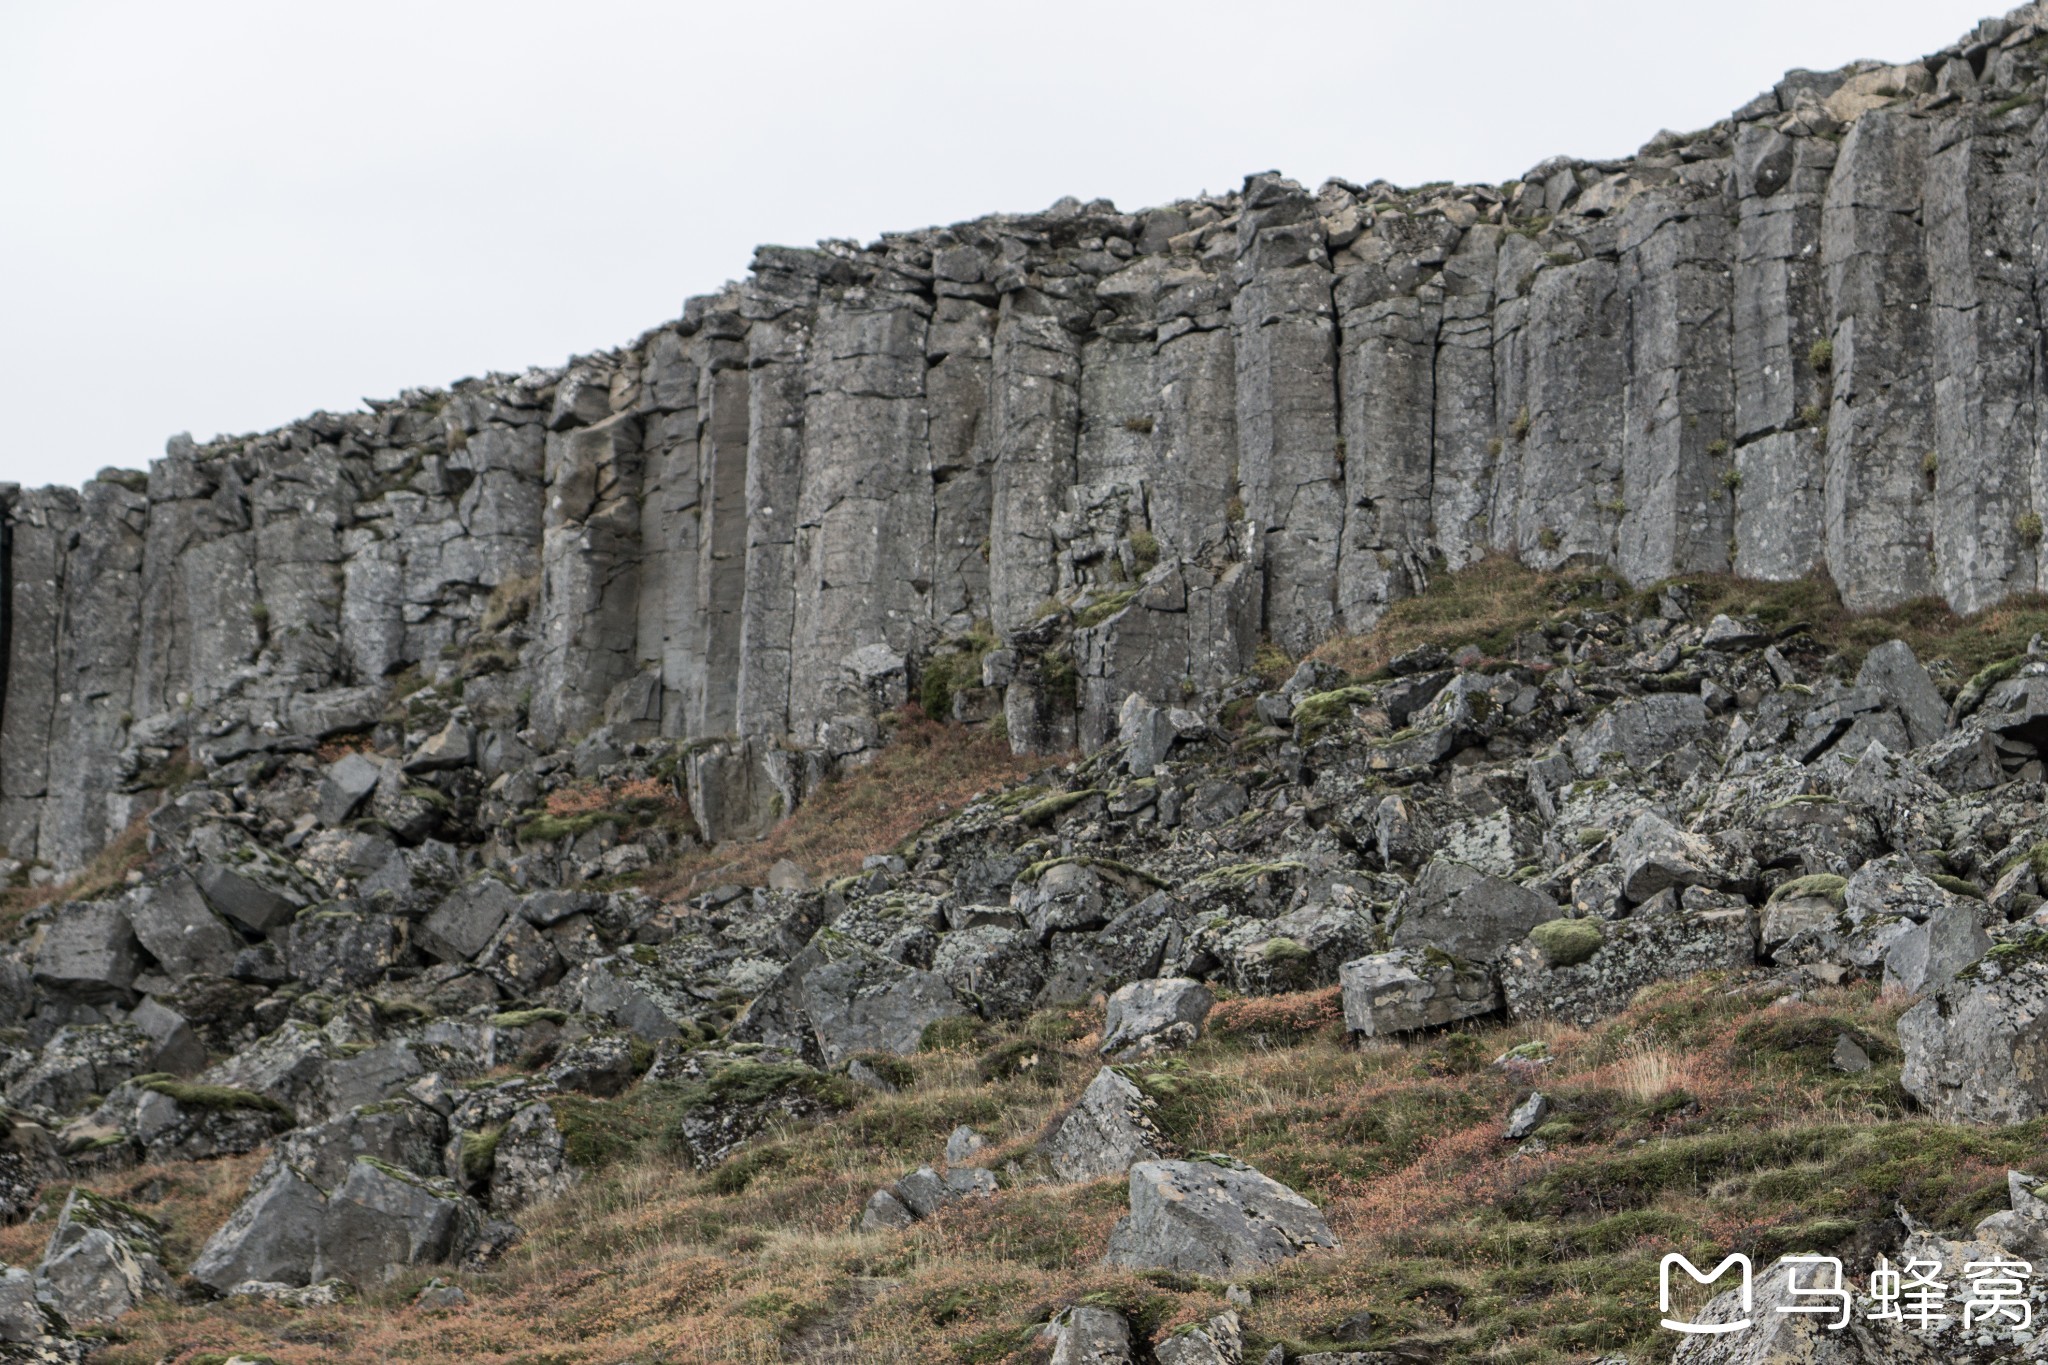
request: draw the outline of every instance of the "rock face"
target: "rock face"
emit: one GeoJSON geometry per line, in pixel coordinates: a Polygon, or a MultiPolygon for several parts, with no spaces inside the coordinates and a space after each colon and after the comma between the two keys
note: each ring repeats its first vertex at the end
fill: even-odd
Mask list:
{"type": "MultiPolygon", "coordinates": [[[[1915,76],[1868,90],[1873,68],[1791,77],[1716,125],[1609,163],[1552,159],[1507,186],[1300,185],[1260,173],[1234,191],[1127,213],[1102,200],[809,249],[762,247],[748,276],[619,349],[201,444],[181,435],[148,473],[109,472],[78,489],[6,490],[7,696],[0,727],[0,844],[14,857],[74,868],[154,801],[177,751],[205,764],[307,748],[379,724],[394,676],[470,682],[466,712],[410,733],[390,774],[338,767],[319,804],[326,825],[441,772],[517,767],[529,742],[695,740],[683,775],[698,826],[713,837],[757,829],[879,738],[874,716],[914,693],[975,724],[1003,715],[1019,748],[1126,744],[1139,777],[1175,742],[1166,705],[1242,670],[1262,637],[1300,653],[1337,628],[1361,629],[1432,572],[1501,551],[1540,567],[1598,560],[1640,583],[1699,569],[1781,580],[1824,566],[1856,609],[1935,592],[1964,611],[2043,585],[2032,428],[2048,377],[2004,362],[2008,338],[2036,325],[2032,290],[2009,264],[2039,227],[2036,198],[2004,189],[2035,143],[2039,16],[2026,10],[1904,68],[1915,76]],[[961,647],[982,622],[999,649],[961,647]]],[[[1888,698],[1916,745],[1939,720],[1926,683],[1874,656],[1863,684],[1888,698]]]]}

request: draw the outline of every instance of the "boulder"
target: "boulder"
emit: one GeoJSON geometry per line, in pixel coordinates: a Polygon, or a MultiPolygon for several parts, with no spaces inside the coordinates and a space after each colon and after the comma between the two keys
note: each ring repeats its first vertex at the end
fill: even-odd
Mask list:
{"type": "Polygon", "coordinates": [[[1949,901],[1936,907],[1924,923],[1913,924],[1891,942],[1883,958],[1883,989],[1915,994],[1939,990],[1952,983],[1957,973],[1983,957],[1994,945],[1980,923],[1980,910],[1970,908],[1978,903],[1950,896],[1949,901]]]}
{"type": "Polygon", "coordinates": [[[2017,1124],[2048,1113],[2048,1028],[2042,1021],[2048,1006],[2048,934],[2038,933],[2023,941],[1998,947],[1902,1015],[1896,1028],[1904,1059],[1900,1084],[1928,1111],[1943,1120],[2017,1124]]]}
{"type": "Polygon", "coordinates": [[[893,1191],[897,1199],[918,1219],[928,1218],[947,1206],[965,1199],[989,1198],[997,1192],[998,1182],[993,1172],[979,1168],[951,1169],[941,1173],[926,1165],[896,1181],[893,1191]]]}
{"type": "Polygon", "coordinates": [[[122,907],[111,902],[75,902],[60,906],[45,929],[35,960],[34,977],[39,985],[88,999],[132,999],[131,988],[142,961],[139,942],[122,907]]]}
{"type": "Polygon", "coordinates": [[[259,934],[266,934],[286,923],[298,912],[298,903],[267,884],[232,868],[210,863],[194,869],[192,876],[208,903],[223,916],[259,934]]]}
{"type": "Polygon", "coordinates": [[[1936,742],[1948,732],[1948,709],[1927,672],[1904,641],[1895,639],[1868,652],[1856,678],[1857,687],[1874,689],[1903,722],[1911,747],[1916,748],[1936,742]]]}
{"type": "Polygon", "coordinates": [[[801,978],[798,1003],[811,1024],[827,1066],[835,1067],[862,1052],[909,1054],[919,1047],[925,1028],[937,1020],[966,1014],[942,976],[894,961],[855,945],[838,957],[815,966],[801,978]]]}
{"type": "Polygon", "coordinates": [[[139,1030],[124,1024],[74,1024],[59,1029],[42,1048],[32,1063],[6,1086],[8,1103],[48,1115],[74,1114],[95,1097],[105,1095],[130,1078],[143,1072],[157,1051],[153,1043],[139,1030]]]}
{"type": "Polygon", "coordinates": [[[884,1189],[875,1191],[864,1207],[859,1224],[860,1230],[866,1232],[908,1229],[917,1218],[894,1192],[884,1189]]]}
{"type": "Polygon", "coordinates": [[[207,1052],[204,1044],[185,1017],[151,997],[145,997],[128,1014],[125,1022],[146,1037],[154,1050],[144,1065],[147,1071],[186,1074],[200,1070],[207,1062],[207,1052]]]}
{"type": "Polygon", "coordinates": [[[1127,1173],[1136,1162],[1155,1160],[1165,1155],[1166,1144],[1155,1123],[1156,1103],[1116,1069],[1105,1067],[1098,1072],[1078,1101],[1041,1144],[1053,1172],[1066,1181],[1090,1181],[1127,1173]]]}
{"type": "Polygon", "coordinates": [[[248,1281],[299,1286],[309,1284],[326,1201],[322,1190],[280,1164],[265,1177],[206,1243],[188,1271],[195,1279],[221,1295],[248,1281]]]}
{"type": "Polygon", "coordinates": [[[1155,1358],[1159,1365],[1243,1365],[1243,1342],[1240,1321],[1235,1311],[1227,1310],[1214,1318],[1174,1333],[1156,1347],[1155,1358]]]}
{"type": "Polygon", "coordinates": [[[1029,1012],[1043,984],[1046,958],[1036,938],[1019,929],[983,924],[942,935],[932,957],[932,970],[945,980],[959,1001],[989,1020],[1018,1017],[1029,1012]]]}
{"type": "Polygon", "coordinates": [[[1143,1161],[1132,1167],[1129,1178],[1130,1212],[1111,1233],[1106,1263],[1134,1271],[1163,1270],[1227,1280],[1257,1273],[1303,1251],[1338,1246],[1318,1208],[1295,1192],[1233,1158],[1213,1156],[1197,1161],[1143,1161]]]}
{"type": "Polygon", "coordinates": [[[1078,1304],[1059,1314],[1046,1331],[1052,1342],[1049,1365],[1132,1365],[1137,1358],[1132,1331],[1124,1315],[1112,1309],[1078,1304]]]}
{"type": "Polygon", "coordinates": [[[315,814],[320,824],[332,828],[345,824],[376,789],[383,773],[383,762],[372,755],[357,752],[345,754],[329,766],[320,783],[315,814]]]}
{"type": "Polygon", "coordinates": [[[418,927],[413,938],[423,950],[442,962],[467,962],[483,951],[508,917],[520,909],[519,898],[508,886],[492,877],[479,877],[455,889],[418,927]]]}
{"type": "Polygon", "coordinates": [[[1344,1014],[1348,1030],[1369,1037],[1411,1032],[1491,1013],[1499,1007],[1499,992],[1485,967],[1430,950],[1398,949],[1345,963],[1340,975],[1344,1014]]]}
{"type": "Polygon", "coordinates": [[[1116,1056],[1133,1056],[1161,1046],[1184,1046],[1197,1037],[1214,1000],[1208,988],[1194,979],[1181,977],[1134,981],[1115,990],[1107,1000],[1100,1053],[1116,1056]]]}
{"type": "Polygon", "coordinates": [[[1101,928],[1107,921],[1108,904],[1101,876],[1093,868],[1082,862],[1059,862],[1043,870],[1033,882],[1019,882],[1012,894],[1012,906],[1041,944],[1047,942],[1053,934],[1101,928]]]}
{"type": "Polygon", "coordinates": [[[1399,903],[1390,942],[1394,948],[1434,949],[1461,958],[1483,961],[1523,937],[1537,925],[1557,917],[1558,905],[1549,896],[1440,856],[1431,861],[1399,903]]]}
{"type": "Polygon", "coordinates": [[[575,1173],[568,1163],[564,1138],[548,1103],[536,1102],[519,1109],[498,1134],[491,1156],[488,1203],[492,1214],[505,1218],[567,1191],[574,1182],[575,1173]]]}
{"type": "MultiPolygon", "coordinates": [[[[53,1344],[52,1338],[66,1330],[66,1324],[37,1301],[34,1279],[28,1271],[17,1267],[7,1267],[0,1275],[0,1343],[19,1345],[36,1345],[53,1344]]],[[[51,1360],[64,1359],[53,1353],[43,1358],[51,1360]]],[[[11,1360],[18,1358],[10,1355],[0,1357],[11,1360]]]]}
{"type": "Polygon", "coordinates": [[[78,1188],[66,1199],[35,1277],[36,1299],[72,1324],[109,1323],[141,1305],[145,1298],[164,1295],[170,1286],[162,1261],[164,1228],[134,1207],[78,1188]]]}
{"type": "Polygon", "coordinates": [[[1640,903],[1671,886],[1720,885],[1724,876],[1716,867],[1716,854],[1709,840],[1700,835],[1685,833],[1652,811],[1640,812],[1615,843],[1613,858],[1621,870],[1623,894],[1633,903],[1640,903]]]}
{"type": "Polygon", "coordinates": [[[126,898],[124,908],[136,938],[167,975],[175,979],[196,975],[229,976],[243,943],[213,911],[193,881],[181,871],[155,884],[139,887],[126,898]]]}
{"type": "Polygon", "coordinates": [[[312,1279],[332,1276],[363,1286],[386,1282],[408,1265],[457,1261],[477,1242],[483,1220],[479,1208],[447,1181],[420,1177],[368,1158],[358,1158],[323,1209],[312,1279]]]}

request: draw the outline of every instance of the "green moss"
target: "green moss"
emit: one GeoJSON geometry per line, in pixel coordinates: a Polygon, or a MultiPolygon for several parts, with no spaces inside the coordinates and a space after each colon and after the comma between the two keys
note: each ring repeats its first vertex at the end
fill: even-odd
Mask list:
{"type": "Polygon", "coordinates": [[[1305,742],[1312,740],[1349,715],[1351,706],[1371,703],[1377,695],[1376,688],[1360,685],[1348,685],[1327,691],[1306,695],[1296,702],[1291,717],[1305,742]]]}
{"type": "Polygon", "coordinates": [[[1836,874],[1820,873],[1794,878],[1775,889],[1769,898],[1771,902],[1797,898],[1825,898],[1839,908],[1845,904],[1846,878],[1836,874]]]}
{"type": "Polygon", "coordinates": [[[1980,900],[1984,899],[1984,891],[1974,883],[1966,879],[1946,874],[1937,873],[1929,875],[1929,879],[1945,890],[1957,895],[1980,900]]]}
{"type": "Polygon", "coordinates": [[[2048,961],[2048,930],[2035,930],[2018,939],[1994,945],[1979,961],[1964,968],[1957,975],[1957,980],[1974,980],[1982,977],[1982,968],[1996,966],[2002,974],[2033,963],[2048,961]]]}
{"type": "Polygon", "coordinates": [[[1831,372],[1834,358],[1834,348],[1831,338],[1819,338],[1810,345],[1807,355],[1808,365],[1817,374],[1827,374],[1831,372]]]}
{"type": "Polygon", "coordinates": [[[1305,864],[1291,859],[1265,863],[1247,863],[1228,865],[1211,869],[1195,879],[1191,886],[1240,888],[1263,876],[1289,874],[1305,870],[1305,864]]]}
{"type": "Polygon", "coordinates": [[[529,1027],[541,1023],[560,1025],[567,1023],[570,1016],[564,1010],[543,1007],[503,1012],[492,1016],[489,1022],[495,1027],[512,1029],[529,1027]]]}
{"type": "Polygon", "coordinates": [[[1048,795],[1026,805],[1018,812],[1018,820],[1029,827],[1049,826],[1068,811],[1091,798],[1104,795],[1103,789],[1091,787],[1048,795]]]}
{"type": "Polygon", "coordinates": [[[1092,603],[1075,614],[1074,621],[1075,628],[1086,628],[1098,626],[1126,608],[1137,596],[1139,589],[1134,586],[1098,596],[1092,603]]]}
{"type": "Polygon", "coordinates": [[[1970,714],[1976,710],[1990,690],[1998,684],[2016,676],[2029,660],[2028,656],[2021,654],[1986,665],[1969,678],[1957,694],[1955,709],[1959,718],[1970,714]]]}
{"type": "Polygon", "coordinates": [[[460,1141],[460,1168],[465,1181],[472,1186],[482,1185],[490,1179],[493,1170],[496,1152],[504,1130],[501,1124],[479,1131],[463,1132],[460,1141]]]}
{"type": "Polygon", "coordinates": [[[1311,956],[1310,951],[1297,940],[1284,936],[1276,936],[1262,944],[1259,950],[1261,959],[1268,963],[1284,963],[1304,960],[1311,956]]]}
{"type": "Polygon", "coordinates": [[[1580,964],[1592,958],[1604,945],[1604,935],[1597,921],[1583,918],[1562,918],[1539,924],[1527,936],[1538,948],[1552,967],[1566,967],[1580,964]]]}
{"type": "Polygon", "coordinates": [[[624,820],[621,814],[609,811],[597,811],[568,816],[541,814],[520,825],[514,836],[519,844],[550,843],[579,836],[605,823],[622,824],[624,820]]]}
{"type": "Polygon", "coordinates": [[[159,1075],[150,1075],[137,1080],[141,1088],[171,1098],[183,1107],[218,1112],[245,1111],[267,1112],[288,1118],[294,1118],[293,1110],[269,1096],[228,1086],[199,1084],[159,1075]]]}

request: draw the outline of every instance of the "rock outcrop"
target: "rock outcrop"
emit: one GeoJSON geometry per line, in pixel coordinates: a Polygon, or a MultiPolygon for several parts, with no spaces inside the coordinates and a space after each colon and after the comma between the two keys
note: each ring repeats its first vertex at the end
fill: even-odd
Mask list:
{"type": "MultiPolygon", "coordinates": [[[[1507,185],[1401,187],[1333,180],[1314,192],[1266,172],[1234,191],[1127,213],[1101,200],[808,249],[762,247],[748,276],[619,349],[203,443],[177,436],[146,474],[108,470],[79,489],[6,489],[0,844],[15,861],[71,870],[151,807],[186,767],[305,752],[338,736],[389,732],[403,763],[333,774],[318,815],[330,827],[366,801],[395,815],[420,777],[468,769],[519,794],[535,754],[574,745],[590,766],[632,745],[669,741],[697,833],[755,832],[883,739],[877,717],[910,696],[968,724],[1003,722],[1019,751],[1130,742],[1141,770],[1177,738],[1172,704],[1241,672],[1263,638],[1299,653],[1339,629],[1361,629],[1439,570],[1502,552],[1541,568],[1603,562],[1638,584],[1693,570],[1784,580],[1824,568],[1856,609],[1934,593],[1963,611],[2044,586],[2035,422],[2047,379],[2023,358],[2035,333],[2043,16],[2030,6],[1908,65],[1794,73],[1717,124],[1613,161],[1549,160],[1507,185]]],[[[1864,686],[1896,701],[1911,744],[1924,741],[1938,705],[1874,657],[1864,686]]]]}

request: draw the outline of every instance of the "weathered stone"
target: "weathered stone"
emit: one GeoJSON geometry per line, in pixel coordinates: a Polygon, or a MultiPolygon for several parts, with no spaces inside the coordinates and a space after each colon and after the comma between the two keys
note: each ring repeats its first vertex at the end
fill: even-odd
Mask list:
{"type": "Polygon", "coordinates": [[[1440,857],[1433,859],[1400,903],[1390,940],[1396,948],[1434,948],[1457,957],[1484,960],[1521,938],[1537,925],[1556,917],[1558,905],[1547,896],[1502,878],[1490,876],[1468,866],[1440,857]]]}
{"type": "Polygon", "coordinates": [[[1499,1007],[1499,992],[1485,967],[1428,950],[1399,949],[1345,963],[1341,976],[1345,1020],[1348,1030],[1369,1037],[1411,1032],[1493,1012],[1499,1007]]]}
{"type": "Polygon", "coordinates": [[[75,1188],[61,1211],[35,1278],[36,1299],[75,1324],[111,1322],[141,1305],[145,1298],[166,1294],[170,1284],[163,1265],[162,1226],[130,1206],[75,1188]]]}
{"type": "Polygon", "coordinates": [[[1118,1071],[1104,1067],[1084,1091],[1080,1099],[1042,1144],[1053,1172],[1066,1181],[1089,1181],[1125,1173],[1135,1163],[1163,1157],[1166,1145],[1153,1117],[1156,1106],[1136,1085],[1118,1071]]]}
{"type": "Polygon", "coordinates": [[[1317,1207],[1287,1187],[1230,1158],[1215,1156],[1199,1161],[1144,1161],[1130,1168],[1130,1214],[1116,1225],[1109,1242],[1108,1264],[1134,1270],[1165,1270],[1227,1279],[1252,1274],[1305,1251],[1338,1245],[1317,1207]]]}
{"type": "Polygon", "coordinates": [[[1923,1107],[1943,1119],[2017,1124],[2048,1113],[2048,1040],[2039,1022],[2048,1005],[2048,963],[2037,948],[1988,957],[1900,1016],[1897,1032],[1905,1060],[1900,1083],[1923,1107]]]}
{"type": "Polygon", "coordinates": [[[1098,1050],[1105,1054],[1122,1056],[1183,1040],[1167,1038],[1167,1033],[1179,1024],[1190,1042],[1198,1035],[1214,999],[1207,987],[1189,978],[1164,978],[1128,983],[1111,994],[1106,1005],[1102,1041],[1098,1050]]]}

